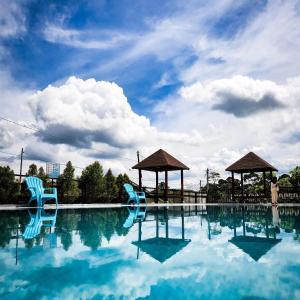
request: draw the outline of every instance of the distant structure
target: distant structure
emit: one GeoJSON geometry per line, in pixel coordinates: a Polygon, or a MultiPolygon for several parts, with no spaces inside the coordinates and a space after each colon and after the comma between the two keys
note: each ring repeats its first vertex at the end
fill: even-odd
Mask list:
{"type": "Polygon", "coordinates": [[[235,200],[234,179],[234,173],[236,173],[240,174],[241,178],[242,199],[244,196],[244,189],[243,174],[247,173],[256,172],[262,172],[263,174],[264,188],[264,196],[267,197],[266,178],[266,172],[270,172],[270,176],[272,177],[272,172],[275,171],[277,172],[278,170],[270,164],[256,154],[252,152],[250,152],[244,156],[240,159],[228,167],[227,166],[226,171],[230,171],[232,175],[232,188],[231,192],[233,201],[235,200]]]}
{"type": "Polygon", "coordinates": [[[142,170],[155,172],[156,176],[156,194],[158,200],[158,172],[165,172],[164,200],[167,201],[168,199],[168,171],[176,171],[181,170],[181,202],[183,202],[184,185],[183,176],[183,170],[189,170],[189,168],[184,164],[165,151],[160,149],[131,168],[139,170],[139,190],[142,191],[142,170]]]}
{"type": "Polygon", "coordinates": [[[60,174],[60,164],[56,163],[47,162],[46,165],[46,174],[51,178],[58,178],[60,174]]]}

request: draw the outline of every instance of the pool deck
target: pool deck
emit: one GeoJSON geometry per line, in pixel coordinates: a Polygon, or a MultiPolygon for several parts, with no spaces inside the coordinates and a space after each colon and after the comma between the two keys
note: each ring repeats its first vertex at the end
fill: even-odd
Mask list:
{"type": "MultiPolygon", "coordinates": [[[[207,206],[271,206],[271,203],[197,203],[199,204],[191,203],[151,203],[147,204],[142,204],[139,206],[156,207],[169,207],[192,206],[200,206],[198,207],[207,206]]],[[[94,204],[59,204],[57,209],[80,209],[103,208],[118,208],[122,207],[135,206],[133,205],[129,205],[121,203],[108,204],[104,203],[96,203],[94,204]]],[[[23,210],[31,208],[35,208],[34,207],[14,205],[0,205],[0,211],[15,210],[23,210]]],[[[280,207],[300,207],[300,203],[284,203],[277,205],[280,207]]],[[[45,204],[44,207],[46,209],[56,209],[56,206],[54,205],[45,204]]]]}

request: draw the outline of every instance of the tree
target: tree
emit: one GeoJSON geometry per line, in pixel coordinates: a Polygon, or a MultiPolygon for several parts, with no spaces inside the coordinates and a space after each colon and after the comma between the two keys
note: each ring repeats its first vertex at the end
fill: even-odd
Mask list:
{"type": "Polygon", "coordinates": [[[86,167],[83,171],[80,180],[80,188],[82,189],[84,197],[85,197],[87,201],[95,201],[99,199],[104,196],[104,182],[103,169],[99,162],[98,163],[97,161],[92,164],[86,167]]]}
{"type": "Polygon", "coordinates": [[[111,170],[112,169],[108,169],[107,173],[106,173],[104,178],[105,182],[105,193],[108,200],[110,200],[117,197],[118,191],[118,187],[116,184],[116,180],[111,170]]]}
{"type": "Polygon", "coordinates": [[[15,181],[15,177],[13,169],[12,171],[9,166],[4,167],[0,166],[0,201],[7,201],[11,202],[17,195],[19,192],[19,184],[15,181]]]}
{"type": "Polygon", "coordinates": [[[130,183],[130,180],[127,174],[126,173],[124,174],[119,174],[116,179],[116,184],[118,191],[118,198],[121,199],[125,198],[125,195],[123,185],[126,183],[130,183]]]}
{"type": "Polygon", "coordinates": [[[37,176],[38,172],[36,164],[31,164],[29,167],[28,172],[25,174],[28,176],[37,176]]]}
{"type": "Polygon", "coordinates": [[[212,179],[214,185],[217,183],[220,178],[220,174],[217,172],[212,171],[212,172],[209,173],[209,179],[212,179]]]}
{"type": "Polygon", "coordinates": [[[290,177],[288,176],[281,176],[278,181],[278,185],[281,187],[292,187],[292,185],[290,181],[290,177]]]}
{"type": "Polygon", "coordinates": [[[49,178],[47,174],[45,172],[43,167],[39,167],[37,175],[38,179],[39,177],[43,182],[45,187],[46,185],[47,187],[47,182],[49,178]]]}
{"type": "Polygon", "coordinates": [[[290,178],[290,182],[295,186],[299,186],[300,184],[300,166],[297,166],[289,172],[291,177],[290,178]]]}
{"type": "Polygon", "coordinates": [[[63,172],[64,173],[59,176],[57,183],[58,183],[60,196],[63,200],[66,197],[78,197],[79,195],[79,190],[77,184],[74,180],[75,179],[74,177],[75,169],[72,164],[70,160],[66,166],[66,167],[63,172]]]}

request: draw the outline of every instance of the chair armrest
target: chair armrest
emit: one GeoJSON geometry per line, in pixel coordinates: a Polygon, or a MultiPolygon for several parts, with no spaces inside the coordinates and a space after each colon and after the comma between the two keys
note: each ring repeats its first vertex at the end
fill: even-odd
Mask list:
{"type": "Polygon", "coordinates": [[[51,191],[52,194],[57,194],[57,189],[55,188],[44,188],[44,192],[47,191],[51,191]]]}

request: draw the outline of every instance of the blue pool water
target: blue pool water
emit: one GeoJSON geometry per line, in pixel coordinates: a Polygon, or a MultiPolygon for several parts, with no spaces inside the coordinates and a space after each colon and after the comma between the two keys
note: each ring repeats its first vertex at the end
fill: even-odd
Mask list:
{"type": "Polygon", "coordinates": [[[249,206],[245,207],[192,206],[190,207],[154,207],[137,210],[124,208],[114,209],[94,209],[47,211],[36,210],[24,211],[0,212],[0,299],[300,299],[300,208],[280,207],[249,206]]]}

